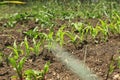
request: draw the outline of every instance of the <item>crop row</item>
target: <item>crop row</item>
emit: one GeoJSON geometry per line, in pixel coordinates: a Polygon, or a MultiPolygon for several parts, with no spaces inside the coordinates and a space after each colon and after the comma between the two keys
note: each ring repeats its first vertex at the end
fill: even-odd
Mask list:
{"type": "Polygon", "coordinates": [[[20,43],[22,44],[16,44],[16,42],[15,40],[13,46],[8,46],[7,49],[11,50],[9,54],[10,55],[5,55],[2,51],[0,54],[0,65],[2,65],[3,61],[6,61],[7,65],[12,66],[13,70],[15,70],[17,74],[18,75],[15,75],[11,76],[11,80],[18,80],[16,79],[23,80],[44,80],[45,78],[45,76],[48,71],[50,63],[48,62],[44,65],[44,69],[43,70],[39,70],[29,69],[23,71],[25,63],[29,60],[30,55],[32,52],[35,53],[36,57],[40,52],[40,49],[41,43],[36,41],[37,40],[33,39],[33,45],[32,45],[33,47],[28,46],[30,45],[26,37],[25,38],[23,42],[20,43]]]}

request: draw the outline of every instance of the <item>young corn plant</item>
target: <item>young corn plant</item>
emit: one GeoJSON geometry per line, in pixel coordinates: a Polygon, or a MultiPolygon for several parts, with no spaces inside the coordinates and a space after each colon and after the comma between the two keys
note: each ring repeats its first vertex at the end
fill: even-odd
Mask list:
{"type": "Polygon", "coordinates": [[[119,34],[120,34],[120,15],[119,17],[118,13],[114,12],[113,20],[111,22],[109,28],[111,33],[116,35],[119,34]]]}
{"type": "Polygon", "coordinates": [[[120,55],[117,60],[117,65],[120,70],[120,55]]]}
{"type": "Polygon", "coordinates": [[[40,11],[35,14],[35,18],[37,23],[41,24],[41,27],[52,26],[53,24],[51,21],[52,17],[53,19],[53,15],[51,15],[51,14],[44,11],[40,11]]]}
{"type": "Polygon", "coordinates": [[[25,50],[25,54],[26,52],[25,56],[28,57],[30,53],[33,49],[34,48],[30,47],[26,36],[24,40],[21,44],[24,44],[25,50]]]}
{"type": "Polygon", "coordinates": [[[64,30],[65,26],[63,24],[60,29],[57,31],[56,36],[56,41],[59,42],[60,46],[63,46],[64,42],[64,36],[66,33],[64,30]]]}
{"type": "Polygon", "coordinates": [[[81,40],[78,42],[82,43],[84,39],[84,34],[85,36],[84,32],[85,34],[84,24],[80,22],[78,23],[72,23],[72,24],[76,30],[77,31],[80,33],[76,34],[79,36],[79,40],[81,40]]]}
{"type": "Polygon", "coordinates": [[[120,32],[120,22],[116,22],[118,23],[114,26],[114,28],[116,32],[116,34],[118,34],[119,36],[120,32]]]}
{"type": "Polygon", "coordinates": [[[14,27],[17,22],[18,21],[16,21],[12,18],[10,18],[8,22],[4,23],[4,25],[2,26],[7,27],[14,27]]]}
{"type": "Polygon", "coordinates": [[[48,34],[46,39],[48,43],[48,49],[50,49],[52,45],[53,40],[54,42],[53,36],[54,32],[52,31],[50,31],[49,34],[48,34]]]}
{"type": "Polygon", "coordinates": [[[23,54],[23,50],[20,49],[20,45],[19,47],[16,43],[16,41],[14,41],[13,46],[13,47],[10,46],[6,47],[10,49],[14,52],[10,55],[13,55],[14,57],[14,59],[18,59],[19,55],[22,54],[23,54]]]}
{"type": "Polygon", "coordinates": [[[19,80],[24,80],[23,73],[23,67],[26,60],[26,58],[24,56],[22,59],[18,60],[19,58],[18,56],[18,59],[13,58],[16,56],[12,57],[9,57],[9,62],[14,69],[14,71],[15,69],[18,75],[19,80]]]}
{"type": "Polygon", "coordinates": [[[41,45],[43,49],[42,50],[42,54],[44,52],[45,46],[45,42],[47,39],[48,35],[46,33],[43,32],[39,33],[39,34],[41,45]]]}
{"type": "Polygon", "coordinates": [[[79,37],[80,43],[83,43],[85,34],[83,33],[85,33],[85,29],[84,29],[79,33],[79,37]]]}
{"type": "Polygon", "coordinates": [[[49,62],[45,64],[44,69],[40,71],[32,70],[26,70],[25,73],[25,79],[28,80],[45,80],[45,76],[49,70],[49,67],[50,63],[49,62]]]}
{"type": "Polygon", "coordinates": [[[31,30],[24,32],[25,35],[31,38],[35,38],[35,39],[39,38],[39,36],[38,27],[36,27],[32,30],[31,30]]]}
{"type": "Polygon", "coordinates": [[[91,32],[90,33],[94,40],[96,38],[99,32],[99,28],[98,30],[97,27],[95,28],[91,28],[91,32]]]}
{"type": "Polygon", "coordinates": [[[66,34],[70,39],[69,42],[72,42],[75,47],[76,49],[77,47],[77,43],[78,35],[75,34],[71,32],[67,31],[66,34]]]}
{"type": "Polygon", "coordinates": [[[111,60],[110,64],[108,66],[108,70],[107,75],[105,80],[109,80],[108,79],[110,75],[111,74],[112,74],[116,66],[115,65],[114,66],[115,62],[113,58],[113,55],[112,55],[110,60],[111,60]]]}
{"type": "Polygon", "coordinates": [[[100,20],[101,24],[100,28],[98,25],[98,27],[102,33],[104,37],[104,41],[107,41],[109,34],[109,28],[107,22],[106,22],[102,20],[100,20]]]}
{"type": "Polygon", "coordinates": [[[84,34],[86,41],[88,37],[91,32],[91,30],[94,28],[90,25],[86,25],[86,27],[84,29],[84,34]]]}
{"type": "Polygon", "coordinates": [[[12,52],[8,58],[9,62],[9,63],[14,69],[14,71],[15,69],[17,73],[20,80],[23,80],[23,71],[22,71],[24,63],[25,63],[26,58],[24,57],[21,59],[19,59],[20,55],[19,57],[20,53],[24,53],[23,52],[20,48],[19,49],[16,43],[16,41],[14,41],[13,47],[7,47],[12,50],[12,52]]]}
{"type": "Polygon", "coordinates": [[[13,16],[14,18],[14,20],[18,22],[18,21],[29,20],[29,16],[32,16],[30,14],[26,13],[17,13],[13,16]]]}
{"type": "Polygon", "coordinates": [[[2,66],[2,63],[4,55],[1,51],[0,53],[0,66],[2,66]]]}
{"type": "Polygon", "coordinates": [[[40,51],[40,47],[42,43],[41,42],[41,41],[36,42],[36,41],[33,37],[33,51],[36,55],[37,57],[39,55],[40,51]]]}
{"type": "Polygon", "coordinates": [[[6,27],[14,27],[16,23],[20,21],[26,20],[30,19],[28,17],[29,15],[25,13],[20,14],[18,13],[17,13],[13,15],[8,18],[8,21],[3,25],[6,27]]]}
{"type": "MultiPolygon", "coordinates": [[[[120,70],[120,56],[118,56],[117,59],[117,66],[120,70]]],[[[120,50],[118,50],[118,53],[120,53],[120,50]]]]}
{"type": "Polygon", "coordinates": [[[116,24],[113,22],[112,21],[109,25],[110,34],[111,33],[115,35],[116,33],[116,29],[115,28],[117,24],[116,24]]]}
{"type": "Polygon", "coordinates": [[[47,34],[43,32],[41,33],[39,33],[41,45],[43,49],[42,52],[43,52],[45,48],[45,43],[47,43],[46,47],[47,45],[48,49],[50,49],[54,40],[53,37],[54,32],[50,30],[51,31],[47,34]]]}

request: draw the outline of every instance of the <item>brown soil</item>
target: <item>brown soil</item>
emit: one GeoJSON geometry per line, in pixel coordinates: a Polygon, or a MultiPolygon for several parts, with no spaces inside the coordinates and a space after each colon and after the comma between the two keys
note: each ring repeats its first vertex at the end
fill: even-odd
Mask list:
{"type": "MultiPolygon", "coordinates": [[[[85,46],[79,47],[76,49],[73,44],[68,44],[63,47],[69,52],[70,52],[75,56],[79,58],[77,59],[84,60],[85,52],[86,50],[86,63],[90,68],[96,74],[100,77],[103,79],[101,80],[106,80],[106,77],[108,73],[109,68],[109,64],[110,64],[112,60],[114,60],[115,63],[113,64],[116,65],[117,65],[116,60],[117,62],[117,59],[120,55],[120,36],[116,36],[109,38],[110,39],[106,42],[101,42],[97,44],[91,41],[87,41],[89,42],[83,45],[85,46]],[[113,59],[112,59],[111,58],[113,55],[113,59]]],[[[31,56],[26,62],[24,66],[24,70],[29,69],[41,70],[46,62],[49,61],[51,62],[50,67],[50,69],[47,75],[46,76],[46,80],[81,80],[78,76],[73,73],[68,69],[67,69],[65,65],[60,62],[53,54],[45,49],[43,53],[44,54],[42,54],[38,56],[34,59],[35,56],[32,53],[31,56]]],[[[15,40],[16,40],[18,44],[23,40],[25,36],[23,33],[23,32],[33,28],[40,25],[35,23],[34,21],[29,21],[25,23],[17,23],[15,27],[13,28],[3,27],[3,25],[4,21],[1,21],[0,24],[0,51],[4,52],[6,54],[4,55],[9,55],[10,51],[5,47],[10,46],[12,46],[14,41],[15,40]]],[[[11,76],[16,75],[16,74],[12,67],[8,65],[7,66],[6,59],[4,59],[0,65],[0,80],[10,80],[11,76]]],[[[120,69],[116,66],[113,73],[109,75],[107,80],[120,80],[120,69]]],[[[57,26],[58,26],[60,25],[68,22],[64,21],[59,21],[59,20],[55,22],[59,22],[57,26]]],[[[90,21],[93,23],[95,21],[96,23],[96,20],[89,20],[90,21]]]]}

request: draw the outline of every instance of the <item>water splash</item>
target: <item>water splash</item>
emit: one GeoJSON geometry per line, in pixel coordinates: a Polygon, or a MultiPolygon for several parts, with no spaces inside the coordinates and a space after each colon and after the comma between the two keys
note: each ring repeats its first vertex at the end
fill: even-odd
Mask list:
{"type": "Polygon", "coordinates": [[[63,63],[68,67],[66,68],[68,68],[78,75],[82,80],[102,80],[98,78],[97,75],[93,74],[89,69],[83,62],[78,59],[77,59],[69,53],[64,49],[57,44],[55,43],[54,42],[51,48],[52,53],[63,63]]]}

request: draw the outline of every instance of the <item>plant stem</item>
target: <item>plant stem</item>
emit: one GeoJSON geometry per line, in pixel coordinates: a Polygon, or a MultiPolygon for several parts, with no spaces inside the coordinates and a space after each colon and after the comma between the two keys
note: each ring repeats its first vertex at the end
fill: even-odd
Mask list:
{"type": "Polygon", "coordinates": [[[109,62],[108,68],[107,75],[105,80],[108,80],[110,73],[110,65],[111,65],[113,61],[113,56],[115,55],[112,55],[110,59],[110,64],[109,62]]]}

